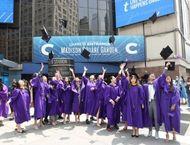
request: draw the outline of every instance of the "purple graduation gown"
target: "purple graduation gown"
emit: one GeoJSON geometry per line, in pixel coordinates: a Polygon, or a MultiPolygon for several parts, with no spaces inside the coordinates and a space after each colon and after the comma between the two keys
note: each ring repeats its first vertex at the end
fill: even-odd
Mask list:
{"type": "MultiPolygon", "coordinates": [[[[146,127],[154,126],[155,124],[154,125],[154,120],[152,120],[149,116],[149,95],[148,84],[144,84],[143,86],[144,94],[144,102],[143,117],[143,126],[146,127]]],[[[159,125],[160,127],[162,124],[161,114],[160,99],[160,91],[159,78],[157,78],[153,83],[153,85],[155,89],[155,95],[156,99],[155,97],[157,112],[157,122],[159,125]]]]}
{"type": "Polygon", "coordinates": [[[122,76],[122,87],[125,92],[125,96],[123,110],[123,114],[122,112],[123,117],[123,121],[125,121],[127,122],[129,126],[137,127],[138,128],[142,128],[143,126],[142,109],[142,105],[144,105],[144,92],[142,86],[135,86],[129,85],[129,83],[126,77],[122,76]]]}
{"type": "Polygon", "coordinates": [[[160,80],[161,88],[161,97],[160,95],[161,101],[161,109],[162,117],[166,132],[173,131],[173,127],[174,128],[176,132],[180,133],[180,95],[179,90],[175,87],[174,86],[174,90],[170,90],[170,89],[167,83],[166,82],[166,76],[167,75],[163,74],[160,80]],[[171,106],[175,104],[176,105],[175,110],[171,111],[171,106]]]}
{"type": "Polygon", "coordinates": [[[84,113],[91,115],[95,114],[94,113],[93,114],[95,106],[97,100],[96,95],[96,84],[95,82],[91,82],[88,78],[84,76],[82,79],[83,83],[84,81],[86,91],[85,92],[85,100],[84,113]]]}
{"type": "Polygon", "coordinates": [[[15,118],[15,121],[17,124],[21,124],[22,123],[30,120],[30,96],[28,90],[22,89],[14,89],[10,98],[11,101],[10,104],[13,109],[15,118]]]}
{"type": "Polygon", "coordinates": [[[114,102],[119,95],[120,98],[121,93],[120,95],[120,90],[119,86],[108,85],[107,87],[106,85],[105,92],[105,99],[106,109],[106,113],[108,121],[108,124],[112,126],[115,125],[117,125],[120,121],[120,101],[115,104],[115,106],[114,106],[109,102],[111,98],[114,102]]]}
{"type": "Polygon", "coordinates": [[[72,95],[71,97],[72,92],[71,90],[71,86],[70,84],[62,83],[63,84],[59,84],[59,90],[60,94],[59,92],[60,98],[60,106],[61,104],[60,108],[60,112],[63,113],[67,114],[71,114],[72,110],[71,104],[72,98],[71,99],[72,95]]]}
{"type": "Polygon", "coordinates": [[[97,116],[96,115],[98,112],[99,109],[99,118],[105,118],[106,116],[106,110],[105,99],[105,95],[104,91],[105,93],[106,83],[102,80],[97,80],[96,85],[97,87],[96,92],[96,96],[97,100],[94,108],[93,115],[93,116],[97,116]]]}
{"type": "Polygon", "coordinates": [[[81,84],[80,88],[77,87],[75,80],[73,80],[71,84],[72,98],[72,112],[75,114],[80,113],[81,115],[84,111],[84,102],[85,88],[84,84],[81,84]]]}
{"type": "Polygon", "coordinates": [[[51,81],[50,84],[54,87],[50,87],[50,98],[49,100],[50,104],[50,108],[49,115],[52,116],[58,115],[60,114],[60,110],[59,106],[60,108],[59,104],[60,106],[59,101],[59,90],[58,86],[59,82],[57,81],[51,81]]]}
{"type": "Polygon", "coordinates": [[[2,117],[6,118],[8,116],[8,112],[9,110],[7,105],[6,104],[6,103],[8,99],[8,89],[6,85],[3,85],[3,88],[0,92],[0,117],[2,117]]]}
{"type": "Polygon", "coordinates": [[[46,96],[47,90],[48,88],[46,83],[42,81],[42,78],[38,76],[34,78],[31,81],[31,86],[35,89],[34,100],[34,117],[35,119],[39,119],[45,117],[46,113],[46,96]]]}
{"type": "Polygon", "coordinates": [[[121,97],[122,95],[121,104],[122,120],[122,121],[132,123],[131,109],[130,105],[131,107],[131,105],[128,94],[127,95],[128,91],[129,82],[128,79],[124,76],[122,76],[121,81],[121,86],[122,92],[121,97]]]}

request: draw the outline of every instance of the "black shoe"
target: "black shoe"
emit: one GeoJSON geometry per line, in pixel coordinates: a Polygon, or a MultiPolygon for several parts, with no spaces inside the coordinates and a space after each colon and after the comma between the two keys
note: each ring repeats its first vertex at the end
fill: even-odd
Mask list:
{"type": "Polygon", "coordinates": [[[136,137],[136,135],[131,135],[131,137],[136,137]]]}
{"type": "Polygon", "coordinates": [[[107,129],[106,127],[107,131],[111,132],[112,131],[112,127],[111,129],[110,125],[107,125],[107,129]]]}
{"type": "Polygon", "coordinates": [[[10,121],[14,120],[14,117],[10,117],[9,120],[10,121]]]}
{"type": "Polygon", "coordinates": [[[113,127],[117,130],[119,130],[119,126],[117,124],[113,127]]]}
{"type": "Polygon", "coordinates": [[[90,122],[87,118],[86,120],[86,124],[90,124],[90,122]]]}
{"type": "Polygon", "coordinates": [[[60,116],[57,118],[61,120],[62,119],[64,118],[60,115],[60,116]]]}
{"type": "Polygon", "coordinates": [[[140,135],[135,135],[136,138],[140,137],[138,136],[140,135]]]}
{"type": "Polygon", "coordinates": [[[93,117],[90,117],[91,122],[92,121],[96,121],[97,120],[93,117]]]}

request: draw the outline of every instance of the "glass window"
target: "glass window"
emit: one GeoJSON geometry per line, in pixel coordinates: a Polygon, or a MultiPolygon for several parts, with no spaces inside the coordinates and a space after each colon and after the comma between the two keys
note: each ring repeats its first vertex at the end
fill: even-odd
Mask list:
{"type": "Polygon", "coordinates": [[[98,4],[97,0],[89,0],[89,8],[97,8],[97,2],[98,4]]]}
{"type": "Polygon", "coordinates": [[[98,32],[98,19],[97,10],[95,9],[90,9],[89,12],[89,24],[90,30],[92,33],[93,34],[97,34],[98,32]]]}
{"type": "Polygon", "coordinates": [[[106,9],[106,1],[98,1],[98,8],[101,9],[106,9]]]}
{"type": "Polygon", "coordinates": [[[89,30],[89,23],[88,12],[86,8],[79,8],[79,29],[84,29],[89,30]]]}
{"type": "Polygon", "coordinates": [[[106,10],[99,10],[99,28],[100,30],[105,31],[106,23],[105,25],[107,17],[106,14],[106,10]]]}
{"type": "Polygon", "coordinates": [[[78,0],[79,7],[87,7],[87,0],[78,0]]]}

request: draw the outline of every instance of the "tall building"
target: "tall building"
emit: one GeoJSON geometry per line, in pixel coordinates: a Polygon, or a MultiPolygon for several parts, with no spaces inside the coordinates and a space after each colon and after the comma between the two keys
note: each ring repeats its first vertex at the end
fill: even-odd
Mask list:
{"type": "Polygon", "coordinates": [[[6,28],[0,29],[0,52],[6,55],[4,56],[11,60],[22,63],[23,62],[32,62],[32,36],[41,36],[41,30],[42,26],[45,26],[47,30],[50,35],[78,35],[78,0],[20,0],[15,2],[19,4],[19,27],[14,29],[10,28],[6,28]],[[64,28],[60,20],[62,19],[67,21],[67,28],[64,28]]]}
{"type": "MultiPolygon", "coordinates": [[[[140,7],[146,4],[140,1],[133,1],[125,0],[125,4],[121,3],[116,3],[116,13],[119,14],[120,10],[119,8],[123,9],[123,13],[131,15],[127,21],[124,16],[119,15],[116,21],[118,25],[125,23],[122,27],[118,26],[118,35],[144,35],[145,39],[145,47],[146,59],[147,63],[145,68],[145,62],[129,63],[129,66],[135,65],[138,71],[142,73],[145,69],[150,72],[153,72],[158,75],[163,72],[162,71],[165,61],[161,58],[160,53],[162,49],[169,45],[173,51],[173,53],[168,59],[168,61],[175,61],[176,65],[176,70],[170,73],[174,76],[179,75],[185,76],[190,75],[190,15],[190,4],[188,0],[172,0],[168,1],[160,0],[162,4],[155,7],[149,7],[149,11],[145,13],[140,12],[140,8],[138,10],[138,6],[140,7]],[[145,14],[152,10],[154,12],[150,16],[158,9],[156,8],[160,8],[161,12],[157,11],[158,17],[154,23],[149,20],[140,20],[145,14]],[[162,15],[168,11],[174,8],[173,12],[169,14],[162,15]],[[137,15],[141,15],[142,16],[136,19],[132,19],[137,15]],[[123,17],[123,21],[120,21],[119,17],[123,17]],[[135,22],[129,24],[130,20],[135,22]],[[164,6],[163,3],[167,3],[164,6]],[[135,10],[136,14],[133,13],[135,10]],[[160,17],[159,14],[163,16],[160,17]]],[[[158,1],[153,1],[151,2],[156,4],[158,1]]]]}

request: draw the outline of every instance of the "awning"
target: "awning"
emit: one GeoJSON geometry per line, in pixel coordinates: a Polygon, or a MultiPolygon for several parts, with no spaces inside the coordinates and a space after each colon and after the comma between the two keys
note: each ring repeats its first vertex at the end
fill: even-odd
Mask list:
{"type": "MultiPolygon", "coordinates": [[[[83,73],[83,68],[85,65],[88,69],[88,73],[101,73],[102,71],[102,67],[106,68],[108,74],[109,73],[117,73],[119,69],[119,64],[117,63],[108,64],[104,63],[75,63],[74,65],[75,69],[75,73],[79,73],[79,74],[83,73]]],[[[33,74],[39,71],[40,70],[41,64],[33,63],[23,63],[23,69],[22,74],[33,74]]],[[[44,70],[43,72],[44,74],[48,74],[48,65],[46,64],[44,64],[44,70]]]]}

